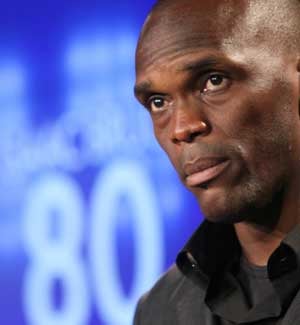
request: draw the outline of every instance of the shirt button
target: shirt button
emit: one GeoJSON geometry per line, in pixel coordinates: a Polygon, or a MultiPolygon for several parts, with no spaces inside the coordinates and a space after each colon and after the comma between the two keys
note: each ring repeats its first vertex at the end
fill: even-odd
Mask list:
{"type": "Polygon", "coordinates": [[[192,269],[195,270],[199,269],[198,268],[198,264],[197,262],[191,253],[188,252],[187,255],[188,260],[192,269]]]}

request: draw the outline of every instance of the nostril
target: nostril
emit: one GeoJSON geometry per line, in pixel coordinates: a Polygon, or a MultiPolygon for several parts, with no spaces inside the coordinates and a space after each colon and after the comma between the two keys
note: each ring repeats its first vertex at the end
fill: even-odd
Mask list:
{"type": "Polygon", "coordinates": [[[181,127],[174,130],[173,138],[173,142],[176,143],[185,142],[189,142],[193,141],[195,137],[207,134],[208,133],[210,128],[208,123],[203,121],[194,121],[194,123],[183,125],[181,127]]]}
{"type": "Polygon", "coordinates": [[[173,142],[175,143],[186,142],[190,142],[191,134],[191,132],[186,128],[181,128],[183,129],[179,129],[175,130],[173,138],[173,142]]]}

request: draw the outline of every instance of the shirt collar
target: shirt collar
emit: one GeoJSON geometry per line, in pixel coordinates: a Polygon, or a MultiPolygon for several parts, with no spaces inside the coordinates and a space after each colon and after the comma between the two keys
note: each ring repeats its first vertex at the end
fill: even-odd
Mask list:
{"type": "Polygon", "coordinates": [[[237,239],[233,225],[213,223],[205,220],[195,232],[187,243],[177,257],[176,262],[181,272],[202,287],[205,293],[205,300],[209,307],[217,313],[223,315],[225,319],[234,320],[235,316],[241,324],[246,321],[273,316],[278,316],[285,308],[293,291],[298,288],[300,280],[294,281],[299,278],[300,267],[300,225],[297,225],[284,239],[278,248],[274,251],[269,260],[267,266],[269,278],[273,284],[276,294],[276,304],[272,307],[270,312],[266,313],[263,306],[261,311],[255,310],[247,310],[247,306],[242,304],[239,309],[243,311],[241,315],[232,313],[228,313],[228,305],[222,297],[227,297],[228,301],[233,300],[238,301],[241,299],[234,299],[234,296],[240,297],[233,283],[235,280],[229,270],[234,272],[234,267],[239,265],[239,260],[241,252],[240,244],[237,239]]]}
{"type": "MultiPolygon", "coordinates": [[[[234,228],[231,224],[223,224],[213,223],[207,220],[205,220],[195,232],[178,255],[176,261],[178,267],[184,274],[188,274],[192,270],[196,270],[201,271],[206,278],[210,278],[214,274],[223,267],[229,264],[229,260],[233,260],[240,256],[240,245],[237,239],[234,228]]],[[[272,254],[268,262],[268,270],[270,278],[276,278],[276,275],[273,275],[272,265],[277,264],[279,259],[283,265],[287,255],[292,256],[289,261],[293,266],[300,265],[300,224],[298,224],[289,232],[280,245],[272,254]],[[290,261],[294,258],[294,262],[290,261]]],[[[283,275],[280,271],[278,275],[283,275]]]]}
{"type": "Polygon", "coordinates": [[[184,274],[188,274],[190,269],[200,269],[204,275],[209,278],[221,267],[228,263],[228,258],[232,259],[233,256],[240,252],[240,247],[233,226],[230,224],[219,224],[210,222],[205,220],[201,225],[194,233],[187,243],[178,255],[176,261],[177,265],[184,274]]]}

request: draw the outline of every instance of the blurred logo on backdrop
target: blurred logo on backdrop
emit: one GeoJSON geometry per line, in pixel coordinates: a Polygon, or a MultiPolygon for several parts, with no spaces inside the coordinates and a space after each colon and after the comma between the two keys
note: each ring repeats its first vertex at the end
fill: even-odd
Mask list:
{"type": "MultiPolygon", "coordinates": [[[[34,124],[31,117],[31,104],[28,91],[29,73],[18,58],[0,61],[0,94],[1,128],[0,149],[1,171],[0,186],[1,192],[0,209],[5,217],[0,218],[0,258],[16,258],[23,253],[25,259],[20,297],[24,315],[24,324],[35,325],[131,324],[135,306],[139,296],[151,286],[165,268],[163,222],[162,215],[173,215],[183,208],[183,200],[180,191],[174,182],[174,172],[153,138],[151,122],[145,111],[135,103],[132,92],[134,80],[134,55],[135,40],[130,32],[120,31],[113,36],[107,32],[77,35],[69,43],[61,60],[64,79],[64,109],[56,119],[40,125],[34,124]]],[[[42,106],[38,114],[44,114],[42,106]]]]}

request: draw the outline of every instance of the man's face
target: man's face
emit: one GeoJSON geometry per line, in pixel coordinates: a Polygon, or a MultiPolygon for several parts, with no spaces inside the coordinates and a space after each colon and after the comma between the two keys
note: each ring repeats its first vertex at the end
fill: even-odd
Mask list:
{"type": "MultiPolygon", "coordinates": [[[[136,94],[141,103],[147,107],[151,115],[157,140],[168,155],[183,182],[195,195],[201,206],[203,212],[208,220],[234,222],[242,220],[253,207],[260,208],[266,206],[277,192],[288,187],[293,177],[297,173],[296,166],[300,158],[299,89],[299,74],[293,53],[289,55],[275,46],[269,39],[268,28],[264,26],[261,21],[256,21],[257,9],[247,6],[248,1],[241,1],[233,6],[234,1],[176,1],[161,13],[157,12],[149,18],[138,47],[136,67],[137,71],[136,94]]],[[[269,18],[266,11],[265,22],[269,18]]]]}

